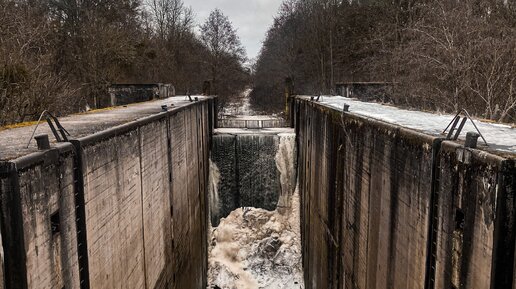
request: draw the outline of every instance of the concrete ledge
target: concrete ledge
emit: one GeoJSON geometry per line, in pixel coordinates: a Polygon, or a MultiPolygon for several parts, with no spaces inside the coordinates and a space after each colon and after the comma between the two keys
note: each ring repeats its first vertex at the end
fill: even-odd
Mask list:
{"type": "MultiPolygon", "coordinates": [[[[94,135],[98,133],[105,134],[106,130],[112,133],[117,131],[117,127],[122,126],[121,130],[128,129],[132,127],[144,125],[149,122],[177,113],[197,103],[210,102],[213,107],[213,98],[199,96],[199,102],[191,102],[187,100],[182,96],[165,99],[124,106],[111,108],[80,114],[59,118],[60,123],[70,132],[71,138],[78,139],[94,135]],[[161,108],[165,104],[168,108],[168,112],[163,112],[161,108]]],[[[8,161],[34,153],[39,152],[33,139],[28,149],[27,143],[36,125],[4,130],[0,130],[0,161],[8,161]]],[[[54,140],[52,133],[44,120],[40,125],[36,134],[48,134],[53,146],[57,145],[54,140]]]]}

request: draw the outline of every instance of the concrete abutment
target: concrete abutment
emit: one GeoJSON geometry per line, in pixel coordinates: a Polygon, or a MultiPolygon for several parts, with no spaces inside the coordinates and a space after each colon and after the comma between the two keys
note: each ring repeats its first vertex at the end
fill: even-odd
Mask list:
{"type": "Polygon", "coordinates": [[[207,188],[209,141],[213,123],[209,111],[214,110],[213,99],[207,99],[157,114],[63,144],[59,144],[51,149],[1,163],[2,227],[2,240],[4,250],[5,288],[202,288],[206,286],[207,259],[207,188]]]}
{"type": "Polygon", "coordinates": [[[303,258],[306,288],[405,288],[409,289],[462,288],[513,288],[514,272],[514,195],[516,188],[514,180],[516,174],[514,158],[476,149],[467,149],[456,143],[355,114],[342,112],[303,98],[293,99],[299,150],[299,169],[302,221],[303,258]]]}

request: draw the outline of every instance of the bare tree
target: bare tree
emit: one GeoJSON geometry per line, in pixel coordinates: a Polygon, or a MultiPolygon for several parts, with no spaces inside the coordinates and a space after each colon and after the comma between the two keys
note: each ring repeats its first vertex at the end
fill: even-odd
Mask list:
{"type": "Polygon", "coordinates": [[[148,0],[147,4],[150,9],[153,21],[155,24],[157,33],[163,42],[164,41],[171,38],[175,40],[178,34],[187,31],[192,27],[193,21],[193,12],[191,8],[185,6],[182,0],[148,0]]]}
{"type": "Polygon", "coordinates": [[[240,40],[228,17],[223,14],[219,9],[216,9],[211,12],[207,20],[201,27],[201,40],[216,57],[220,57],[224,55],[228,55],[236,58],[241,61],[245,60],[245,51],[241,44],[240,40]]]}
{"type": "Polygon", "coordinates": [[[155,1],[145,6],[138,0],[79,1],[69,0],[34,1],[29,0],[0,0],[0,95],[0,125],[37,118],[42,110],[49,109],[59,115],[84,109],[87,103],[90,107],[100,105],[108,98],[107,87],[114,82],[173,82],[180,93],[200,91],[207,76],[202,68],[210,53],[193,31],[193,11],[178,0],[155,1]]]}
{"type": "Polygon", "coordinates": [[[516,11],[513,1],[469,0],[462,1],[444,0],[419,0],[401,1],[371,0],[364,1],[294,0],[285,2],[268,33],[256,65],[254,77],[253,103],[276,104],[280,107],[282,101],[269,101],[273,97],[281,100],[285,78],[290,77],[294,82],[296,93],[328,93],[337,81],[385,81],[393,83],[387,99],[399,105],[416,108],[452,112],[464,107],[478,116],[501,121],[514,121],[516,110],[515,106],[516,44],[516,11]]]}
{"type": "Polygon", "coordinates": [[[201,40],[211,53],[208,63],[210,67],[212,84],[215,92],[223,98],[228,97],[237,92],[247,84],[246,75],[248,74],[243,68],[243,64],[246,59],[245,51],[236,32],[231,23],[228,17],[223,14],[220,10],[216,9],[210,13],[208,18],[201,27],[201,40]]]}
{"type": "Polygon", "coordinates": [[[59,73],[52,70],[53,55],[54,49],[52,39],[52,30],[49,23],[40,7],[34,6],[21,2],[16,5],[8,1],[1,1],[0,10],[5,17],[0,18],[0,126],[13,122],[21,122],[38,116],[41,111],[47,109],[57,113],[65,113],[70,110],[59,100],[70,96],[71,92],[68,84],[59,73]]]}

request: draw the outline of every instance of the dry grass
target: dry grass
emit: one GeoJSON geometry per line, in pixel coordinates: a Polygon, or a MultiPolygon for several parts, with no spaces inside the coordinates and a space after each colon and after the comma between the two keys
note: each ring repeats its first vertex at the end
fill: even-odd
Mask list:
{"type": "MultiPolygon", "coordinates": [[[[35,121],[28,121],[26,122],[18,123],[6,125],[4,126],[0,126],[0,131],[2,131],[12,129],[21,128],[30,126],[35,125],[39,122],[35,121]]],[[[106,111],[110,111],[115,109],[117,107],[106,107],[108,108],[96,109],[85,112],[72,114],[70,115],[80,115],[89,114],[106,111]]],[[[45,119],[42,119],[41,123],[45,122],[45,119]]]]}
{"type": "Polygon", "coordinates": [[[6,130],[20,128],[35,125],[37,124],[37,121],[29,121],[25,122],[19,123],[7,125],[0,127],[0,131],[6,130]]]}

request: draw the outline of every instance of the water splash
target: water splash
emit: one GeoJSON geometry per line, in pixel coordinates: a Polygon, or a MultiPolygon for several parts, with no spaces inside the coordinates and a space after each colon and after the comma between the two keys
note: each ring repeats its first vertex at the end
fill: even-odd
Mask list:
{"type": "Polygon", "coordinates": [[[304,289],[302,268],[299,205],[299,195],[296,189],[291,198],[293,208],[282,215],[277,211],[270,211],[254,208],[238,209],[232,212],[227,218],[223,218],[219,226],[212,229],[210,242],[209,257],[208,288],[237,289],[304,289]]]}
{"type": "Polygon", "coordinates": [[[283,133],[278,135],[279,137],[279,146],[275,158],[277,170],[280,172],[280,182],[281,190],[277,206],[278,211],[281,213],[291,208],[291,198],[294,192],[296,184],[296,137],[294,133],[283,133]]]}
{"type": "MultiPolygon", "coordinates": [[[[297,181],[296,164],[296,139],[294,133],[280,133],[269,145],[277,153],[273,154],[263,149],[264,139],[260,137],[253,139],[251,143],[261,145],[261,149],[257,151],[259,156],[253,156],[240,171],[241,182],[240,189],[258,196],[270,194],[271,187],[280,192],[276,210],[268,210],[249,207],[236,209],[226,217],[221,219],[217,227],[210,228],[209,255],[208,288],[237,289],[295,289],[304,288],[301,257],[300,210],[299,195],[296,185],[297,181]]],[[[218,198],[216,189],[221,175],[214,164],[209,167],[214,172],[210,172],[210,205],[216,208],[212,201],[218,198]]],[[[246,146],[247,151],[252,150],[253,146],[246,146]]]]}
{"type": "Polygon", "coordinates": [[[220,202],[218,190],[218,186],[220,181],[220,172],[216,164],[210,159],[209,162],[209,194],[210,216],[215,217],[219,215],[220,209],[220,202]]]}

